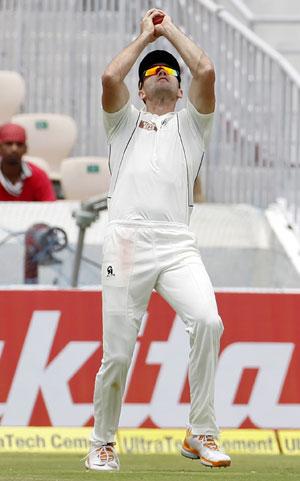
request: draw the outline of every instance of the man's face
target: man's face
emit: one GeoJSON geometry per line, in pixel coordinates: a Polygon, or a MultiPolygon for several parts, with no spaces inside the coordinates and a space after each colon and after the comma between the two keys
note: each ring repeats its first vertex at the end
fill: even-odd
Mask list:
{"type": "Polygon", "coordinates": [[[27,149],[26,144],[24,143],[12,141],[7,141],[0,143],[0,157],[2,158],[2,162],[4,162],[8,163],[12,165],[20,164],[21,162],[22,156],[26,153],[27,149]]]}
{"type": "Polygon", "coordinates": [[[175,71],[166,66],[154,66],[146,71],[146,75],[143,80],[143,84],[140,88],[139,93],[140,97],[143,101],[152,100],[156,97],[166,97],[170,100],[176,101],[182,97],[182,91],[179,86],[179,82],[177,76],[173,75],[175,71]],[[171,69],[173,72],[173,74],[170,73],[171,69]],[[147,75],[148,71],[151,75],[147,75]]]}

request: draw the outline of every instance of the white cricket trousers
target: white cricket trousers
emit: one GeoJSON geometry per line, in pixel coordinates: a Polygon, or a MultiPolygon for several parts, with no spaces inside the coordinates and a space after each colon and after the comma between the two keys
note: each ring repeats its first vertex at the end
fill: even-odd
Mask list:
{"type": "Polygon", "coordinates": [[[120,222],[114,221],[109,223],[104,240],[102,273],[103,299],[103,357],[101,367],[96,376],[94,399],[94,428],[92,439],[94,446],[114,441],[118,426],[127,373],[129,368],[142,319],[154,288],[173,308],[184,322],[190,339],[189,376],[191,403],[189,421],[193,434],[206,434],[219,435],[214,412],[214,379],[219,350],[220,338],[223,331],[223,325],[218,312],[213,288],[198,251],[194,234],[189,231],[187,226],[180,224],[157,222],[120,222]]]}

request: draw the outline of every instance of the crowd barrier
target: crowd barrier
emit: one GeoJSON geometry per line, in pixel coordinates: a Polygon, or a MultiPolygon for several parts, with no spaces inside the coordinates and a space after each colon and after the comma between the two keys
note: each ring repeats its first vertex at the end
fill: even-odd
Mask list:
{"type": "MultiPolygon", "coordinates": [[[[1,426],[52,426],[79,427],[92,425],[94,379],[100,363],[102,352],[101,323],[101,292],[96,290],[4,289],[0,290],[0,377],[1,381],[0,400],[1,426]]],[[[218,422],[222,428],[300,429],[300,291],[280,292],[233,292],[216,292],[219,309],[225,327],[217,370],[215,403],[218,422]]],[[[188,418],[189,405],[188,370],[188,338],[182,321],[158,294],[153,293],[148,310],[143,320],[128,377],[120,426],[124,428],[184,428],[188,418]]]]}

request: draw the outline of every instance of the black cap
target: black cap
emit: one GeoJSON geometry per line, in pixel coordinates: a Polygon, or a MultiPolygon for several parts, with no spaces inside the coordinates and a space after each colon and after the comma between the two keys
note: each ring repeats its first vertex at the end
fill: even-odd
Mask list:
{"type": "Polygon", "coordinates": [[[178,72],[178,80],[180,85],[181,80],[180,73],[180,67],[178,62],[176,58],[170,53],[164,50],[155,50],[148,53],[142,60],[139,66],[138,75],[139,73],[139,80],[142,84],[144,78],[143,77],[144,72],[148,69],[156,65],[165,65],[170,67],[174,69],[178,72]]]}

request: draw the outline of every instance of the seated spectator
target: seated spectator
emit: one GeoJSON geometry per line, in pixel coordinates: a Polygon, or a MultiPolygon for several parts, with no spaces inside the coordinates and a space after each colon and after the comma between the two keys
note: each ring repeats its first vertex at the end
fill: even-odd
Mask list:
{"type": "Polygon", "coordinates": [[[22,158],[26,153],[27,149],[26,140],[26,132],[24,128],[16,124],[8,123],[0,126],[0,201],[54,201],[56,198],[52,184],[48,176],[43,170],[29,162],[25,162],[22,158]]]}

